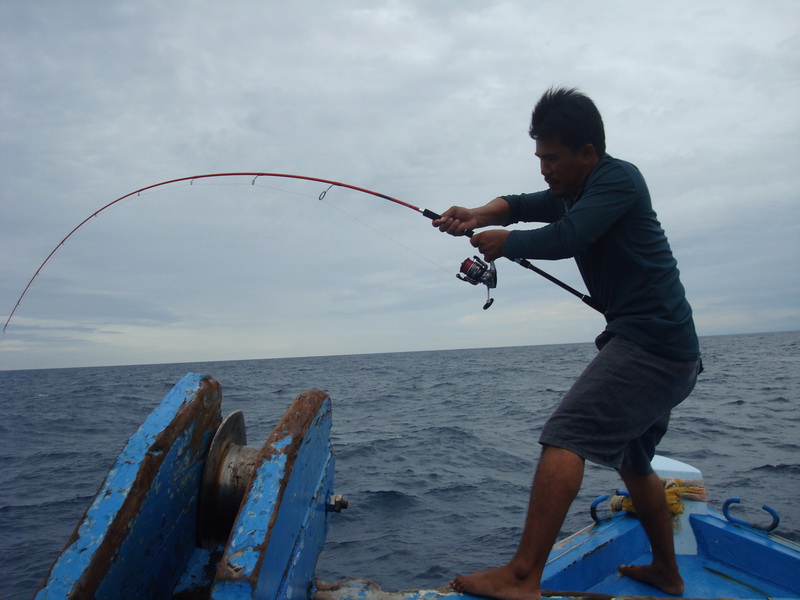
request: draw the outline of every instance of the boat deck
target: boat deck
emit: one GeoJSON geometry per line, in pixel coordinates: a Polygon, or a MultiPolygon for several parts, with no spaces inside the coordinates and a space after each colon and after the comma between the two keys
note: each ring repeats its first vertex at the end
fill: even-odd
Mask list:
{"type": "MultiPolygon", "coordinates": [[[[779,586],[732,569],[721,562],[696,556],[678,556],[678,564],[686,585],[683,597],[688,598],[797,598],[797,594],[779,586]]],[[[612,573],[584,591],[609,594],[612,589],[615,596],[664,596],[665,594],[656,588],[621,576],[617,573],[612,573]]],[[[631,564],[649,564],[653,558],[648,552],[631,564]]]]}
{"type": "MultiPolygon", "coordinates": [[[[768,598],[772,599],[797,598],[797,593],[763,580],[742,574],[720,562],[695,556],[678,556],[679,566],[687,586],[682,598],[705,599],[732,598],[768,598]]],[[[470,600],[478,597],[467,594],[459,594],[444,588],[433,590],[408,590],[401,592],[382,591],[375,583],[361,579],[355,579],[331,585],[321,584],[316,596],[317,600],[470,600]]],[[[550,598],[568,598],[572,600],[626,597],[643,598],[659,598],[668,596],[656,588],[621,576],[616,572],[612,572],[587,589],[578,591],[549,591],[545,594],[550,598]]],[[[652,557],[647,552],[631,564],[650,564],[652,557]]]]}
{"type": "MultiPolygon", "coordinates": [[[[709,509],[709,513],[687,515],[685,526],[693,532],[694,548],[692,553],[678,554],[677,559],[686,587],[682,598],[790,599],[800,597],[800,557],[797,544],[722,520],[717,512],[709,509]]],[[[597,526],[589,527],[558,543],[554,548],[544,574],[542,585],[546,597],[596,600],[614,598],[656,598],[669,597],[657,588],[619,575],[619,564],[643,565],[651,563],[652,557],[646,537],[636,518],[621,513],[597,526]]],[[[447,587],[430,590],[408,590],[401,592],[386,592],[372,582],[362,579],[353,579],[330,585],[318,584],[317,600],[375,600],[472,599],[476,596],[455,593],[447,587]]]]}

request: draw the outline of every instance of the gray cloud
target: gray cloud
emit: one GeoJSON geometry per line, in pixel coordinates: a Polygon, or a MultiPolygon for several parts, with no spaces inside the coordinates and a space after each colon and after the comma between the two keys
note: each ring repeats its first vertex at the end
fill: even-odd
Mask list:
{"type": "MultiPolygon", "coordinates": [[[[201,173],[251,170],[295,173],[352,182],[439,212],[454,203],[473,205],[499,195],[542,188],[526,129],[530,108],[543,90],[551,84],[577,85],[594,98],[605,117],[610,152],[641,167],[680,264],[701,335],[800,327],[798,270],[798,117],[800,38],[796,30],[800,7],[793,1],[650,5],[641,3],[413,2],[266,3],[240,2],[3,3],[0,9],[0,107],[0,308],[4,321],[25,284],[49,251],[81,220],[120,195],[159,181],[201,173]]],[[[419,215],[377,199],[335,188],[319,203],[323,185],[246,179],[164,189],[132,198],[92,220],[62,247],[31,288],[0,345],[0,368],[154,362],[585,341],[602,328],[602,322],[580,303],[510,263],[500,264],[501,282],[492,311],[480,311],[484,292],[456,281],[453,273],[472,250],[466,242],[439,235],[419,215]]],[[[542,265],[581,288],[573,264],[542,265]]]]}

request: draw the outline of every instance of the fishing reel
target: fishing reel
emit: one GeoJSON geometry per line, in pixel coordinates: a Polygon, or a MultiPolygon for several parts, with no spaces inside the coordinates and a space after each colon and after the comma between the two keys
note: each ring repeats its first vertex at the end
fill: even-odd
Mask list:
{"type": "Polygon", "coordinates": [[[493,260],[488,264],[475,255],[472,259],[468,258],[463,261],[460,268],[460,272],[456,276],[461,280],[474,285],[484,284],[487,288],[487,300],[483,307],[484,310],[488,309],[493,303],[494,299],[490,297],[490,289],[496,288],[497,284],[497,271],[493,260]]]}

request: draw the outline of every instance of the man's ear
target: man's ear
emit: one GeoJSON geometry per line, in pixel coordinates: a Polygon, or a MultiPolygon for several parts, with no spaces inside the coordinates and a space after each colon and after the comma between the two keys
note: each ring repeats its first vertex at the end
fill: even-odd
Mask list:
{"type": "Polygon", "coordinates": [[[591,144],[587,143],[581,148],[579,152],[581,157],[585,160],[589,161],[600,158],[596,151],[595,147],[591,144]]]}

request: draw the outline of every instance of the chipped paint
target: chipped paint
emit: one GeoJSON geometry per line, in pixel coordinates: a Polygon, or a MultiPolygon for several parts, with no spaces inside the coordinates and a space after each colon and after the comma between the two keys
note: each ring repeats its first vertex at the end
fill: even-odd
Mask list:
{"type": "Polygon", "coordinates": [[[225,561],[226,567],[242,577],[249,578],[254,575],[260,556],[260,544],[266,537],[271,516],[275,509],[286,467],[287,457],[283,454],[279,454],[264,462],[257,468],[246,502],[243,505],[228,544],[225,561]]]}
{"type": "MultiPolygon", "coordinates": [[[[139,569],[144,564],[140,558],[165,550],[172,559],[162,562],[166,568],[183,559],[171,551],[168,540],[173,533],[182,536],[185,528],[193,535],[193,513],[200,473],[199,465],[213,434],[221,419],[219,411],[221,395],[216,381],[199,374],[189,374],[179,381],[131,437],[108,473],[99,490],[36,596],[37,600],[71,597],[105,597],[103,590],[110,586],[109,597],[137,597],[135,589],[113,588],[130,573],[147,584],[139,569]],[[174,521],[184,529],[164,528],[154,531],[161,523],[174,521]],[[183,502],[174,501],[175,495],[182,495],[183,502]]],[[[165,573],[156,573],[163,579],[168,583],[165,573]]],[[[186,560],[192,549],[186,548],[186,560]]]]}
{"type": "Polygon", "coordinates": [[[326,393],[313,389],[298,397],[275,428],[261,451],[261,463],[241,505],[225,555],[220,563],[211,597],[217,600],[255,598],[306,598],[314,585],[314,569],[327,533],[329,514],[326,509],[327,499],[332,492],[334,461],[330,447],[331,403],[326,393]]]}

